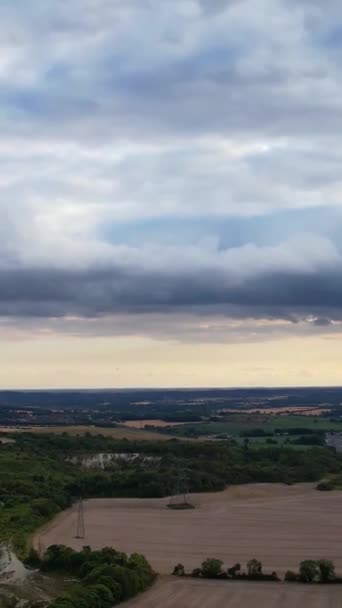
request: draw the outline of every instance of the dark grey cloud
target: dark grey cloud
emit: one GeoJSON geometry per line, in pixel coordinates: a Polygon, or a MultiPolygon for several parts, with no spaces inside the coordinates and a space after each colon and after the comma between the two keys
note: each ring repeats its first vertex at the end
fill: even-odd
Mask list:
{"type": "Polygon", "coordinates": [[[324,327],[334,320],[342,320],[342,267],[326,272],[304,272],[268,271],[255,278],[251,277],[230,283],[225,272],[221,270],[181,271],[167,272],[138,269],[127,270],[112,267],[81,270],[30,269],[0,271],[0,315],[8,317],[18,316],[29,317],[59,317],[78,316],[86,318],[99,318],[106,315],[130,313],[167,313],[172,312],[213,315],[223,315],[233,318],[249,318],[284,319],[295,323],[300,320],[311,318],[314,326],[324,327]]]}
{"type": "Polygon", "coordinates": [[[331,326],[332,322],[332,320],[328,318],[324,317],[317,317],[319,318],[314,318],[312,322],[317,327],[327,327],[331,326]]]}

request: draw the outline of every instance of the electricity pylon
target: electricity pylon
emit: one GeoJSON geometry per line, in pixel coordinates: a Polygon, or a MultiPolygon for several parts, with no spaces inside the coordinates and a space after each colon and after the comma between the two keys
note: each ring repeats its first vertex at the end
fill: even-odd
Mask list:
{"type": "Polygon", "coordinates": [[[169,506],[173,507],[185,505],[190,505],[187,498],[188,490],[188,480],[189,482],[188,471],[189,471],[179,460],[178,465],[177,475],[176,477],[174,494],[171,497],[169,504],[169,506]]]}
{"type": "Polygon", "coordinates": [[[84,513],[84,509],[82,497],[80,497],[78,505],[77,527],[77,531],[76,538],[80,539],[84,539],[85,535],[85,530],[84,513]]]}

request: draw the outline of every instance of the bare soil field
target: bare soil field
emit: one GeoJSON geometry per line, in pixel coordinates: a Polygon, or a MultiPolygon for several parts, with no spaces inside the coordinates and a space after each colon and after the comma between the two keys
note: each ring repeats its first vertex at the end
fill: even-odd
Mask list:
{"type": "Polygon", "coordinates": [[[156,432],[122,426],[113,428],[89,426],[31,426],[14,426],[10,427],[2,426],[0,429],[0,433],[28,432],[33,433],[53,433],[57,434],[66,433],[73,435],[82,435],[89,433],[92,435],[99,435],[108,436],[117,439],[140,440],[170,440],[172,436],[156,432]]]}
{"type": "MultiPolygon", "coordinates": [[[[238,413],[245,414],[250,414],[275,415],[277,414],[282,415],[287,415],[298,414],[306,416],[312,416],[317,417],[324,413],[330,412],[332,408],[322,407],[323,408],[315,407],[307,407],[301,406],[297,407],[279,406],[280,407],[266,408],[249,408],[239,411],[238,413]]],[[[222,409],[221,412],[228,413],[232,413],[236,414],[238,410],[234,409],[222,409]]]]}
{"type": "Polygon", "coordinates": [[[260,558],[266,571],[276,571],[282,575],[288,569],[296,569],[302,559],[330,558],[335,562],[338,573],[342,574],[341,534],[342,530],[342,492],[317,492],[310,483],[291,486],[276,484],[253,484],[232,487],[220,493],[190,495],[190,499],[197,508],[186,511],[175,511],[167,508],[168,499],[98,499],[85,501],[85,539],[76,539],[77,505],[62,513],[49,524],[35,534],[33,543],[36,549],[42,551],[51,544],[60,543],[79,549],[86,544],[95,549],[109,545],[128,553],[137,551],[145,554],[157,572],[169,574],[176,563],[182,562],[188,570],[200,565],[206,557],[221,558],[228,567],[239,561],[244,565],[251,558],[260,558]]]}
{"type": "MultiPolygon", "coordinates": [[[[130,428],[137,429],[145,428],[147,426],[151,426],[163,428],[167,427],[178,426],[184,426],[185,422],[167,422],[160,419],[147,420],[145,419],[141,419],[137,420],[128,420],[124,422],[125,426],[130,428]]],[[[196,422],[192,422],[188,424],[197,424],[196,422]]]]}
{"type": "Polygon", "coordinates": [[[128,602],[122,605],[128,608],[185,608],[339,608],[342,604],[342,586],[331,587],[323,586],[312,587],[303,585],[275,583],[230,582],[186,579],[173,579],[169,577],[164,577],[157,582],[152,589],[128,602]]]}

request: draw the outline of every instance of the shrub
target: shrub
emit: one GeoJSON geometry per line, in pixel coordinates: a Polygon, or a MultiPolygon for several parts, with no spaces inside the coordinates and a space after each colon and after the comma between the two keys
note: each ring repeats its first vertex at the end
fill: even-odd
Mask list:
{"type": "Polygon", "coordinates": [[[201,568],[196,568],[192,571],[191,575],[192,577],[197,578],[201,577],[202,576],[202,572],[201,568]]]}
{"type": "Polygon", "coordinates": [[[41,561],[38,552],[32,547],[31,547],[27,558],[25,562],[26,563],[30,566],[34,567],[38,567],[41,565],[41,561]]]}
{"type": "Polygon", "coordinates": [[[326,480],[325,481],[321,481],[321,482],[317,484],[316,489],[320,491],[330,491],[334,490],[335,487],[332,481],[326,480]]]}

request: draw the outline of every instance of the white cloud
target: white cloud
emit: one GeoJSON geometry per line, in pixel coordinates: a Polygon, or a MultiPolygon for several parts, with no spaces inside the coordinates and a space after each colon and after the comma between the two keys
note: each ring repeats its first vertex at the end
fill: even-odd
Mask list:
{"type": "MultiPolygon", "coordinates": [[[[187,0],[158,2],[154,0],[99,0],[28,3],[2,2],[0,9],[0,38],[3,48],[0,64],[1,139],[0,146],[0,268],[40,273],[70,270],[93,275],[96,269],[124,273],[124,281],[82,283],[86,314],[97,313],[101,294],[91,294],[91,288],[103,289],[104,310],[123,306],[136,305],[135,281],[142,292],[145,279],[153,295],[144,304],[158,307],[161,301],[175,307],[185,283],[193,278],[199,303],[203,294],[210,305],[226,303],[224,290],[262,279],[266,275],[315,276],[320,285],[326,272],[340,277],[341,258],[334,235],[322,235],[319,223],[303,234],[293,225],[294,237],[271,245],[265,233],[265,244],[220,245],[214,234],[189,245],[161,244],[159,239],[128,244],[123,233],[121,246],[104,241],[103,228],[112,224],[158,218],[163,222],[176,218],[202,219],[265,216],[281,211],[311,208],[342,208],[342,182],[340,174],[342,146],[337,135],[342,127],[342,79],[333,43],[324,47],[324,40],[341,10],[338,3],[329,2],[330,10],[323,13],[319,3],[270,0],[231,2],[220,0],[187,0]]],[[[298,312],[296,301],[289,308],[285,291],[283,311],[278,300],[279,318],[298,312]]],[[[32,303],[19,298],[13,310],[32,315],[32,303]]],[[[64,315],[73,314],[74,300],[62,297],[64,315]]],[[[326,306],[336,309],[340,299],[331,292],[326,306]]],[[[61,308],[50,299],[47,307],[52,315],[61,308]]],[[[250,294],[245,292],[244,296],[248,307],[250,294]]],[[[272,293],[267,296],[272,309],[272,293]]],[[[189,306],[196,305],[189,295],[189,306]]],[[[306,305],[304,315],[311,313],[306,305]]]]}

